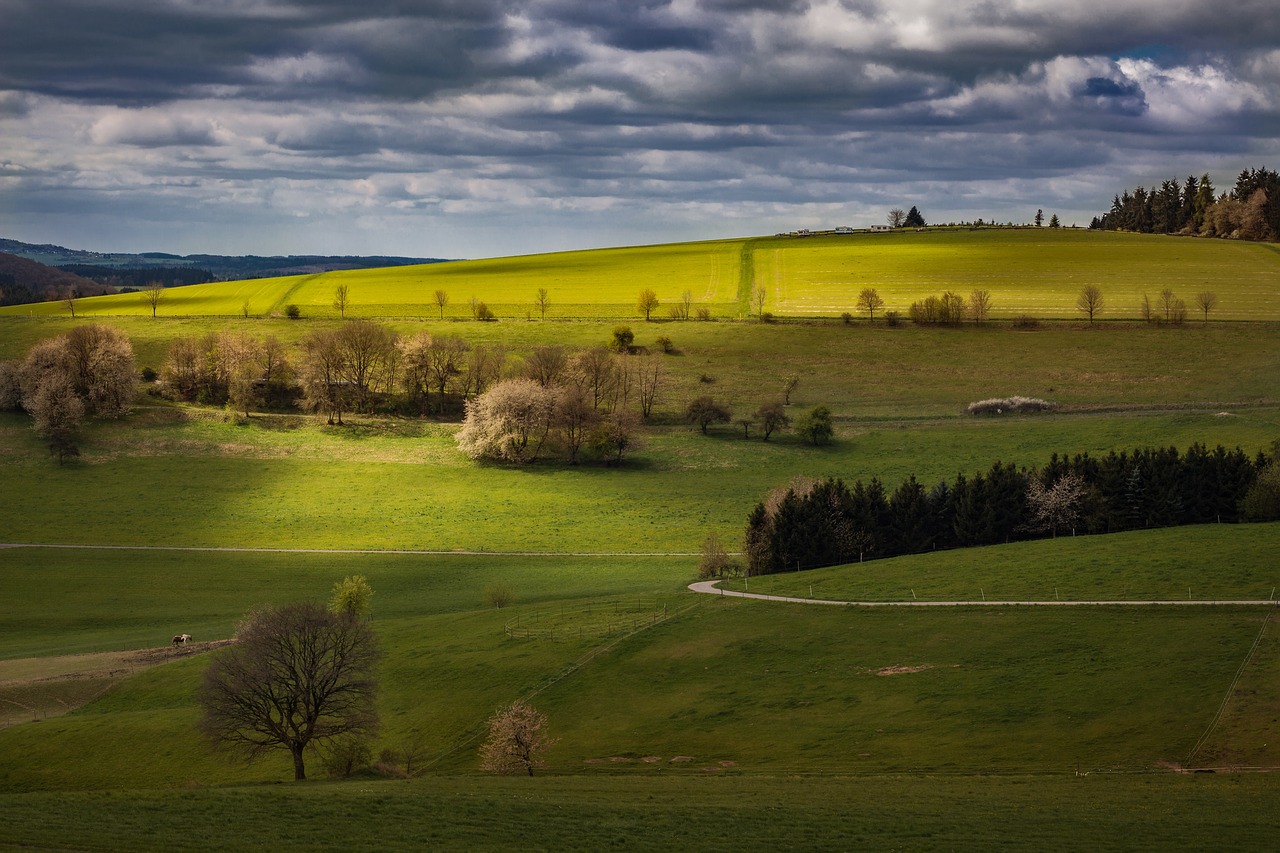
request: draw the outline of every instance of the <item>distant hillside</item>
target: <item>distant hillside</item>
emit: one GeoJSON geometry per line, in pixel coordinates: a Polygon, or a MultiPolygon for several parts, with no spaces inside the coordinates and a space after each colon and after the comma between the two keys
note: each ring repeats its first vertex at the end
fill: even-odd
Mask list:
{"type": "MultiPolygon", "coordinates": [[[[292,256],[228,256],[207,254],[179,255],[158,252],[138,253],[104,253],[73,249],[51,244],[32,244],[0,238],[0,252],[5,252],[55,267],[83,265],[112,269],[144,270],[154,268],[168,270],[190,267],[206,271],[218,280],[234,280],[320,273],[331,271],[412,265],[441,262],[442,258],[414,258],[395,256],[330,256],[314,255],[292,256]]],[[[170,282],[178,276],[169,274],[166,281],[170,282]]]]}
{"type": "Polygon", "coordinates": [[[38,302],[60,298],[68,288],[74,289],[78,296],[92,296],[113,293],[114,289],[78,275],[13,254],[0,252],[0,305],[16,305],[38,302]]]}

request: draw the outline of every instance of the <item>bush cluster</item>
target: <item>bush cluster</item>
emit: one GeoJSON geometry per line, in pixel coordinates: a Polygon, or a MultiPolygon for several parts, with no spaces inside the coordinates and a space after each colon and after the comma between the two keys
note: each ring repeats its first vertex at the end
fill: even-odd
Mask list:
{"type": "Polygon", "coordinates": [[[1013,396],[1004,398],[992,398],[971,403],[966,408],[966,413],[970,415],[998,415],[1050,411],[1059,408],[1057,403],[1041,399],[1021,396],[1013,396]]]}

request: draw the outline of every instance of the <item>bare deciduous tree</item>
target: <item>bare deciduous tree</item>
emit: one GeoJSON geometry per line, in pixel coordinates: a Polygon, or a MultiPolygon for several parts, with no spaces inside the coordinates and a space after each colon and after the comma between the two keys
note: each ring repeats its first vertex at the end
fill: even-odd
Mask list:
{"type": "Polygon", "coordinates": [[[550,303],[549,300],[549,291],[545,288],[538,288],[535,297],[535,304],[540,313],[540,318],[545,320],[545,315],[550,303]]]}
{"type": "Polygon", "coordinates": [[[62,302],[66,305],[73,319],[76,317],[76,308],[78,296],[76,290],[72,287],[67,287],[61,297],[62,302]]]}
{"type": "Polygon", "coordinates": [[[613,354],[605,347],[595,347],[578,353],[570,359],[569,376],[572,382],[578,385],[589,395],[592,407],[598,409],[612,400],[618,381],[619,366],[613,354]]]}
{"type": "Polygon", "coordinates": [[[906,216],[906,212],[899,208],[892,208],[887,215],[887,222],[890,228],[899,228],[903,226],[906,216]]]}
{"type": "Polygon", "coordinates": [[[1078,309],[1087,316],[1091,326],[1094,322],[1096,315],[1102,312],[1104,308],[1104,297],[1102,291],[1096,285],[1088,285],[1081,290],[1077,298],[1076,305],[1078,309]]]}
{"type": "Polygon", "coordinates": [[[161,282],[157,281],[152,281],[147,284],[143,291],[144,299],[151,309],[153,318],[156,317],[158,305],[162,300],[165,288],[161,282]]]}
{"type": "Polygon", "coordinates": [[[692,291],[687,289],[681,292],[679,306],[681,315],[680,319],[684,320],[688,320],[691,314],[692,304],[692,291]]]}
{"type": "Polygon", "coordinates": [[[231,406],[248,416],[252,407],[261,405],[263,392],[263,360],[261,344],[251,337],[242,333],[224,332],[218,336],[217,357],[221,363],[225,378],[228,400],[231,406]]]}
{"type": "Polygon", "coordinates": [[[1216,307],[1218,302],[1218,298],[1215,293],[1206,291],[1197,294],[1196,299],[1196,305],[1202,311],[1204,322],[1206,322],[1210,311],[1216,307]]]}
{"type": "Polygon", "coordinates": [[[691,401],[687,406],[685,412],[685,419],[699,426],[703,434],[707,434],[709,425],[716,423],[728,423],[731,419],[731,411],[725,406],[717,402],[710,396],[701,396],[691,401]]]}
{"type": "Polygon", "coordinates": [[[344,376],[342,349],[335,330],[318,330],[302,340],[302,362],[301,379],[307,406],[326,415],[328,424],[342,424],[342,414],[348,408],[350,392],[344,376]]]}
{"type": "Polygon", "coordinates": [[[764,309],[768,296],[768,290],[766,286],[762,284],[758,284],[753,288],[751,296],[752,304],[755,314],[759,317],[763,317],[764,309]]]}
{"type": "Polygon", "coordinates": [[[698,574],[701,579],[707,579],[727,577],[731,572],[732,563],[718,535],[713,532],[708,535],[701,546],[698,567],[698,574]]]}
{"type": "Polygon", "coordinates": [[[335,332],[340,357],[339,364],[340,377],[353,391],[356,410],[362,412],[369,411],[373,389],[380,385],[390,385],[390,375],[396,354],[396,335],[379,324],[355,319],[351,324],[345,324],[335,332]]]}
{"type": "Polygon", "coordinates": [[[992,300],[990,292],[984,289],[976,289],[971,292],[968,307],[970,315],[976,323],[984,322],[987,317],[991,308],[992,300]]]}
{"type": "Polygon", "coordinates": [[[428,370],[442,403],[453,378],[461,374],[463,360],[470,347],[466,340],[456,336],[442,336],[436,338],[432,343],[429,350],[428,370]]]}
{"type": "Polygon", "coordinates": [[[645,356],[636,360],[636,374],[641,416],[646,419],[651,416],[661,381],[662,371],[659,359],[653,356],[645,356]]]}
{"type": "Polygon", "coordinates": [[[379,657],[375,636],[366,622],[331,613],[320,604],[305,602],[254,612],[237,629],[236,643],[221,650],[206,669],[198,698],[202,710],[201,729],[215,745],[243,752],[252,759],[278,747],[290,751],[296,780],[305,779],[304,750],[343,736],[371,736],[377,731],[375,667],[379,657]]]}
{"type": "Polygon", "coordinates": [[[600,419],[597,410],[588,398],[587,394],[583,388],[575,386],[559,388],[554,415],[558,437],[568,463],[577,465],[580,452],[600,419]]]}
{"type": "Polygon", "coordinates": [[[345,312],[349,304],[349,289],[348,285],[340,284],[335,289],[334,293],[333,306],[335,310],[339,311],[340,317],[345,318],[345,312]]]}
{"type": "Polygon", "coordinates": [[[569,357],[564,347],[556,345],[535,346],[525,360],[525,375],[545,387],[561,384],[569,367],[569,357]]]}
{"type": "Polygon", "coordinates": [[[464,376],[463,395],[469,397],[479,395],[501,378],[506,359],[506,348],[501,345],[478,345],[471,349],[464,376]]]}
{"type": "Polygon", "coordinates": [[[438,289],[434,291],[434,300],[438,307],[441,321],[443,318],[443,311],[450,301],[447,292],[442,289],[438,289]]]}
{"type": "Polygon", "coordinates": [[[638,447],[637,419],[633,413],[623,408],[618,408],[603,417],[597,426],[592,438],[592,447],[610,466],[620,464],[625,453],[638,447]]]}
{"type": "Polygon", "coordinates": [[[424,413],[432,379],[430,371],[431,350],[433,339],[429,332],[422,330],[413,335],[400,338],[397,342],[400,363],[399,380],[400,386],[409,403],[420,413],[424,413]]]}
{"type": "Polygon", "coordinates": [[[547,717],[523,701],[517,701],[507,708],[500,711],[490,720],[488,737],[480,750],[481,770],[507,775],[526,774],[533,777],[535,768],[545,767],[545,753],[557,742],[547,733],[547,717]]]}
{"type": "Polygon", "coordinates": [[[874,323],[874,316],[876,311],[884,305],[884,301],[875,288],[865,288],[860,291],[857,302],[857,309],[869,312],[869,319],[874,323]]]}
{"type": "Polygon", "coordinates": [[[786,379],[784,385],[784,405],[791,405],[790,397],[800,383],[800,377],[792,375],[786,379]]]}
{"type": "Polygon", "coordinates": [[[763,404],[755,413],[755,417],[760,423],[764,441],[768,441],[773,433],[790,425],[791,421],[785,411],[783,403],[779,402],[763,404]]]}

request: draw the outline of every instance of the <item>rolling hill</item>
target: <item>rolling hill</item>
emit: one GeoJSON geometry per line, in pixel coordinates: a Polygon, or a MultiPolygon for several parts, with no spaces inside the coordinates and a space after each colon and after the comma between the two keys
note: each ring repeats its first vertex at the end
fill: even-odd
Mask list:
{"type": "MultiPolygon", "coordinates": [[[[637,293],[652,288],[661,302],[655,316],[662,319],[686,292],[694,308],[706,308],[716,317],[746,316],[754,290],[764,288],[766,310],[779,317],[833,317],[856,312],[857,295],[864,287],[876,288],[886,303],[883,310],[905,314],[911,302],[949,290],[966,297],[976,289],[991,294],[991,318],[1080,318],[1075,299],[1086,284],[1100,287],[1105,297],[1102,320],[1137,319],[1143,295],[1155,303],[1165,288],[1184,301],[1196,320],[1195,294],[1211,290],[1219,298],[1211,320],[1280,319],[1280,251],[1274,245],[1067,229],[989,228],[816,235],[808,238],[778,237],[606,249],[326,273],[192,286],[167,294],[161,312],[168,316],[270,316],[294,303],[306,317],[338,316],[332,302],[337,286],[349,287],[348,316],[422,318],[440,315],[434,295],[440,289],[448,295],[444,318],[470,319],[472,299],[481,300],[502,319],[523,319],[539,316],[533,300],[540,287],[549,293],[548,319],[604,319],[634,317],[637,293]]],[[[77,308],[88,316],[125,316],[151,313],[139,295],[128,294],[85,301],[77,308]]],[[[67,309],[54,304],[31,308],[35,315],[55,315],[67,309]]]]}

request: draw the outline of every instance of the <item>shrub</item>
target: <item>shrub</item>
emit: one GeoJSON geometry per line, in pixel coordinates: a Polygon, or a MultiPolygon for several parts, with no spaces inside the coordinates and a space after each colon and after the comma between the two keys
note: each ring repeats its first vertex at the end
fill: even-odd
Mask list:
{"type": "Polygon", "coordinates": [[[700,307],[696,309],[696,318],[700,321],[710,321],[712,317],[710,309],[705,307],[700,307]]]}
{"type": "Polygon", "coordinates": [[[661,349],[664,354],[672,354],[675,350],[672,340],[666,336],[658,336],[655,342],[661,349]]]}
{"type": "Polygon", "coordinates": [[[1023,314],[1016,317],[1013,322],[1014,328],[1021,329],[1034,329],[1039,327],[1039,321],[1035,318],[1027,314],[1023,314]]]}
{"type": "Polygon", "coordinates": [[[993,398],[971,403],[966,408],[966,413],[970,415],[995,415],[1050,411],[1058,408],[1058,404],[1041,399],[1021,396],[1014,396],[1005,398],[993,398]]]}
{"type": "Polygon", "coordinates": [[[629,326],[618,326],[614,328],[610,345],[613,350],[620,352],[628,352],[632,347],[634,340],[634,334],[629,326]]]}
{"type": "Polygon", "coordinates": [[[149,383],[157,381],[158,376],[157,372],[151,367],[143,367],[140,374],[142,380],[149,383]]]}
{"type": "Polygon", "coordinates": [[[1241,502],[1240,507],[1241,513],[1246,520],[1264,522],[1280,520],[1280,462],[1272,461],[1267,467],[1263,468],[1241,502]]]}
{"type": "Polygon", "coordinates": [[[707,374],[700,374],[699,381],[704,384],[715,384],[717,380],[714,376],[711,376],[707,374]]]}
{"type": "Polygon", "coordinates": [[[834,432],[830,409],[825,406],[818,406],[810,412],[800,417],[796,422],[795,428],[797,433],[808,440],[817,447],[831,442],[834,432]]]}
{"type": "Polygon", "coordinates": [[[286,317],[290,319],[299,319],[301,315],[299,307],[295,304],[290,304],[286,306],[285,311],[286,317]]]}
{"type": "Polygon", "coordinates": [[[496,317],[492,310],[482,301],[478,301],[475,306],[475,316],[476,320],[484,322],[494,321],[496,317]]]}
{"type": "Polygon", "coordinates": [[[733,564],[720,539],[716,533],[710,533],[706,538],[701,547],[698,569],[698,577],[703,580],[727,577],[732,574],[733,564]]]}
{"type": "Polygon", "coordinates": [[[841,315],[841,319],[845,325],[851,325],[854,318],[851,312],[843,312],[841,315]]]}
{"type": "Polygon", "coordinates": [[[901,321],[899,312],[895,311],[889,311],[884,314],[887,327],[896,327],[900,325],[901,321]]]}
{"type": "Polygon", "coordinates": [[[764,323],[771,323],[774,321],[774,317],[772,313],[767,311],[762,311],[759,316],[760,321],[764,323]]]}
{"type": "Polygon", "coordinates": [[[322,751],[321,760],[323,769],[331,778],[348,778],[369,766],[372,760],[372,751],[368,741],[362,737],[344,737],[330,742],[322,751]]]}
{"type": "Polygon", "coordinates": [[[502,609],[513,603],[515,596],[510,586],[503,582],[497,581],[488,584],[484,589],[483,594],[485,605],[495,609],[502,609]]]}

